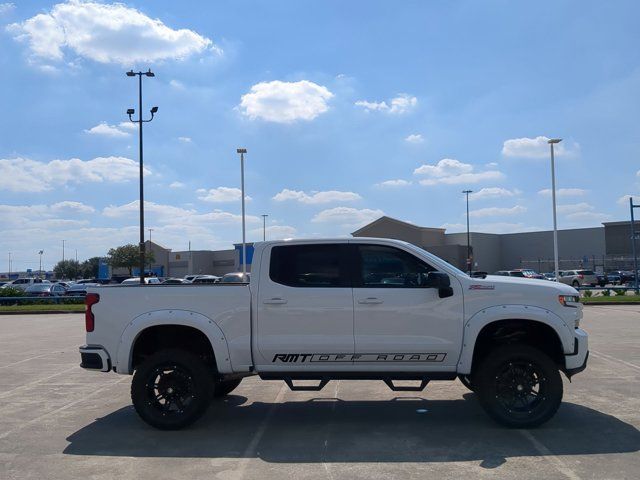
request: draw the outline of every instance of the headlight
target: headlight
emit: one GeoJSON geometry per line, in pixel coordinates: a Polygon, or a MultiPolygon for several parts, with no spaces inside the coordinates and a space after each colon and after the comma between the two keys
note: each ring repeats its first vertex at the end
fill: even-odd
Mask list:
{"type": "Polygon", "coordinates": [[[560,304],[566,307],[571,307],[575,308],[580,301],[579,296],[575,295],[559,295],[558,298],[560,304]]]}

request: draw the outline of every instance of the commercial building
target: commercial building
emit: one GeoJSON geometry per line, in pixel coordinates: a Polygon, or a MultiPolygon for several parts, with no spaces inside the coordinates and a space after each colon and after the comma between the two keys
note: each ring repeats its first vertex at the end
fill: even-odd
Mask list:
{"type": "MultiPolygon", "coordinates": [[[[599,270],[631,269],[633,264],[630,221],[604,223],[602,227],[570,229],[558,231],[558,248],[561,261],[560,269],[583,268],[591,268],[599,270]]],[[[475,232],[470,232],[473,270],[491,272],[519,268],[533,268],[539,271],[553,271],[553,231],[538,231],[506,234],[494,234],[475,232]]],[[[446,233],[446,229],[419,226],[384,216],[352,233],[356,237],[376,237],[400,239],[414,244],[442,258],[461,269],[466,269],[467,245],[467,233],[446,233]]]]}

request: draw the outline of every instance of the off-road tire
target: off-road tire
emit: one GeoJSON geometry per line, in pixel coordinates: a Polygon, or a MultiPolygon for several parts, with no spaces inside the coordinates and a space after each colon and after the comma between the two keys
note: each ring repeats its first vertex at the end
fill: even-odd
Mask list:
{"type": "Polygon", "coordinates": [[[213,397],[218,398],[223,397],[227,395],[237,388],[241,384],[242,379],[234,379],[232,380],[225,380],[219,381],[214,383],[213,397]]]}
{"type": "Polygon", "coordinates": [[[138,367],[134,375],[131,387],[131,398],[136,411],[145,422],[154,427],[164,430],[178,430],[191,424],[203,415],[209,405],[209,400],[213,393],[213,382],[209,366],[202,360],[190,352],[179,349],[166,349],[151,355],[138,367]]]}
{"type": "Polygon", "coordinates": [[[458,376],[459,381],[469,390],[474,392],[475,388],[471,380],[471,376],[469,375],[458,375],[458,376]]]}
{"type": "Polygon", "coordinates": [[[558,367],[548,355],[533,347],[521,344],[499,346],[484,358],[474,376],[474,388],[481,404],[490,417],[503,425],[514,428],[530,428],[538,426],[549,420],[559,408],[563,394],[563,385],[558,367]]]}

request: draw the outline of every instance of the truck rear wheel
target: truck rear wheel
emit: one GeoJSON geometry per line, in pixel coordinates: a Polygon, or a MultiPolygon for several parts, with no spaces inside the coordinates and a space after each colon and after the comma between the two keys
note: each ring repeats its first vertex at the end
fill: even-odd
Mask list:
{"type": "Polygon", "coordinates": [[[496,421],[509,427],[518,428],[528,428],[538,426],[550,419],[559,408],[563,393],[563,385],[557,365],[545,353],[526,345],[505,345],[496,349],[485,358],[474,376],[474,388],[485,411],[496,421]]]}
{"type": "Polygon", "coordinates": [[[242,379],[236,379],[234,380],[226,380],[220,381],[215,383],[213,396],[216,398],[222,397],[227,395],[237,388],[241,382],[242,379]]]}
{"type": "Polygon", "coordinates": [[[209,369],[203,361],[192,353],[178,349],[166,349],[158,352],[147,358],[137,369],[134,375],[131,387],[131,395],[133,404],[137,412],[144,421],[150,425],[163,430],[177,430],[189,425],[198,419],[207,409],[212,393],[213,383],[209,369]]]}

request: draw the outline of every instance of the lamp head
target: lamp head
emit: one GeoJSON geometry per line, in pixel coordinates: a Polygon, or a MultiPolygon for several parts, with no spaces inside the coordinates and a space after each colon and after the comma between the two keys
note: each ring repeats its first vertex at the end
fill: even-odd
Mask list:
{"type": "Polygon", "coordinates": [[[129,115],[133,115],[135,112],[135,110],[131,108],[129,108],[126,113],[129,115]]]}
{"type": "Polygon", "coordinates": [[[126,72],[126,75],[130,77],[132,77],[136,75],[134,71],[133,73],[133,70],[129,70],[131,71],[126,72]]]}
{"type": "Polygon", "coordinates": [[[563,140],[558,138],[552,138],[554,139],[549,139],[548,142],[550,144],[556,144],[561,142],[563,140]]]}
{"type": "Polygon", "coordinates": [[[149,68],[148,71],[144,74],[148,77],[154,77],[155,75],[149,68]]]}
{"type": "Polygon", "coordinates": [[[151,112],[153,114],[157,113],[158,109],[158,108],[159,107],[156,106],[152,107],[151,112]]]}
{"type": "Polygon", "coordinates": [[[237,151],[237,153],[241,154],[245,154],[247,153],[247,149],[245,148],[238,148],[237,151]]]}

